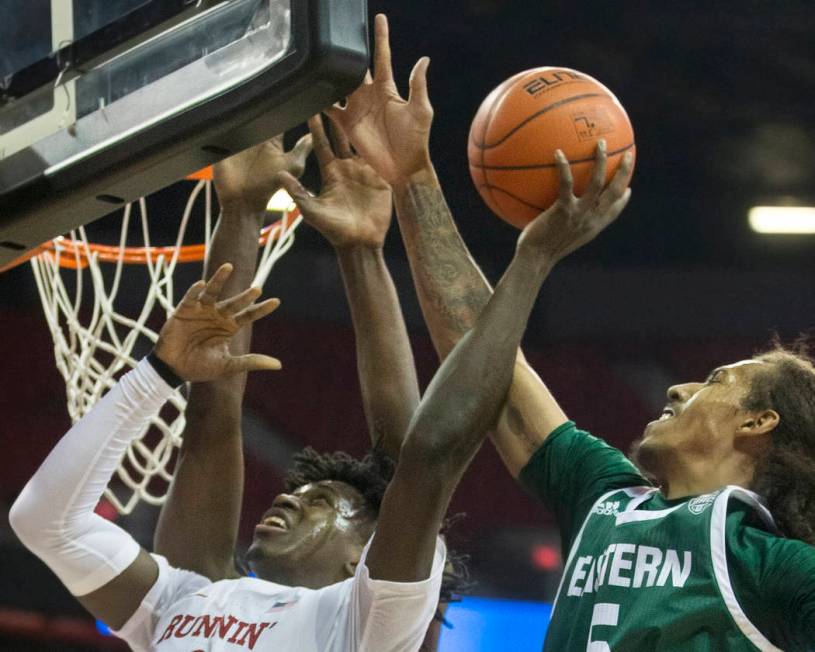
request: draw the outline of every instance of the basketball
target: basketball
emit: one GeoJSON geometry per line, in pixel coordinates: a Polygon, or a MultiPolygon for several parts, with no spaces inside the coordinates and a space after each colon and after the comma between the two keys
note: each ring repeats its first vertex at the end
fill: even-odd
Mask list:
{"type": "Polygon", "coordinates": [[[635,151],[633,128],[623,106],[609,89],[588,75],[568,68],[540,67],[516,74],[494,89],[482,103],[472,123],[468,141],[469,170],[477,189],[488,206],[503,219],[518,228],[522,228],[557,200],[559,188],[559,179],[554,157],[555,150],[561,149],[569,160],[574,180],[574,194],[580,197],[590,182],[598,139],[606,139],[608,158],[606,183],[612,178],[627,151],[635,151]]]}

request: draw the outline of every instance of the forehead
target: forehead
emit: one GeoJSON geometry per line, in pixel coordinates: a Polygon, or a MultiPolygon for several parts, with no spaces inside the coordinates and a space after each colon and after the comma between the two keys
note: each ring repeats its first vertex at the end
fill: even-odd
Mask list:
{"type": "Polygon", "coordinates": [[[315,492],[324,491],[353,502],[364,502],[365,500],[360,491],[348,483],[336,480],[320,480],[322,481],[313,482],[299,487],[292,493],[297,496],[315,492]]]}
{"type": "Polygon", "coordinates": [[[765,361],[753,359],[746,359],[733,363],[720,366],[713,370],[713,372],[725,370],[726,371],[731,371],[739,373],[744,372],[749,373],[755,371],[759,368],[768,365],[765,361]]]}
{"type": "Polygon", "coordinates": [[[755,373],[765,368],[770,364],[765,361],[753,359],[747,359],[717,367],[710,372],[709,378],[718,373],[723,372],[727,373],[734,381],[743,381],[750,382],[755,373]]]}

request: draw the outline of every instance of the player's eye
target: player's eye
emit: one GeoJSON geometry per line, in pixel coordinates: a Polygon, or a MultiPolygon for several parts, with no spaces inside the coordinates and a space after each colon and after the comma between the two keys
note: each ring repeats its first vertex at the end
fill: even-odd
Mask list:
{"type": "Polygon", "coordinates": [[[309,504],[316,505],[331,506],[331,502],[326,496],[320,495],[316,495],[309,498],[309,504]]]}
{"type": "Polygon", "coordinates": [[[717,383],[722,381],[723,370],[717,370],[710,375],[707,380],[705,384],[712,384],[717,383]]]}

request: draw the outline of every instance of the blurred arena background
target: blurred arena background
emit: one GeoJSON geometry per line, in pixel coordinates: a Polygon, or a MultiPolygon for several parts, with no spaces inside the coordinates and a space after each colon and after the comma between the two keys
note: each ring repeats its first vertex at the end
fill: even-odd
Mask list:
{"type": "MultiPolygon", "coordinates": [[[[571,417],[583,427],[625,449],[660,412],[666,387],[678,381],[702,378],[713,363],[749,356],[776,332],[789,340],[815,324],[815,235],[760,235],[749,228],[748,210],[757,205],[815,206],[815,40],[815,4],[806,1],[620,2],[545,3],[522,0],[457,0],[389,3],[370,0],[370,12],[386,11],[390,16],[397,81],[405,90],[410,69],[419,56],[430,55],[430,91],[436,114],[431,147],[444,188],[466,243],[493,282],[510,259],[518,232],[491,215],[473,187],[467,171],[466,140],[471,118],[488,91],[514,72],[541,65],[561,65],[583,70],[607,84],[626,106],[636,132],[638,152],[631,204],[616,225],[565,263],[545,286],[524,339],[527,356],[571,417]]],[[[302,228],[293,251],[276,267],[266,293],[282,298],[283,308],[255,331],[256,348],[282,359],[283,373],[250,377],[245,414],[247,465],[244,537],[269,497],[279,490],[281,473],[293,452],[304,445],[361,453],[367,440],[357,381],[351,324],[333,252],[317,233],[302,228]]],[[[51,342],[28,265],[0,275],[3,335],[0,344],[0,650],[74,650],[125,649],[119,641],[95,635],[92,622],[44,566],[20,546],[5,521],[8,506],[69,423],[64,402],[64,385],[54,366],[51,342]]],[[[538,650],[543,639],[540,615],[554,596],[561,568],[558,535],[547,512],[518,489],[491,448],[485,446],[456,494],[452,511],[467,513],[452,532],[452,544],[471,555],[476,597],[523,601],[516,604],[470,600],[450,612],[442,650],[538,650]],[[516,643],[507,638],[518,621],[528,629],[516,643]],[[499,624],[500,642],[478,628],[499,624]],[[481,631],[479,647],[464,640],[481,631]]],[[[398,235],[392,232],[387,250],[409,325],[422,381],[426,383],[438,365],[417,305],[398,235]]],[[[157,510],[143,505],[123,521],[140,542],[149,545],[157,510]]],[[[150,207],[178,215],[190,189],[184,181],[154,195],[150,207]]],[[[24,11],[24,3],[2,0],[3,11],[24,11]]],[[[182,270],[179,288],[198,273],[198,267],[182,270]]],[[[316,169],[308,170],[305,185],[315,186],[316,169]]]]}

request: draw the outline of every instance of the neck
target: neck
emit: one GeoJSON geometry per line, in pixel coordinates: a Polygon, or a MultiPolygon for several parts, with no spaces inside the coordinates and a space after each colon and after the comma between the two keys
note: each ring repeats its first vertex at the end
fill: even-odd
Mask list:
{"type": "Polygon", "coordinates": [[[752,457],[732,450],[728,455],[721,458],[708,458],[702,459],[680,454],[672,458],[656,476],[662,493],[668,499],[700,495],[710,493],[728,485],[736,485],[749,488],[754,474],[755,463],[752,457]]]}
{"type": "Polygon", "coordinates": [[[338,572],[326,572],[327,569],[316,568],[312,565],[306,563],[296,564],[293,569],[284,564],[280,564],[275,560],[266,560],[249,565],[259,579],[286,586],[292,586],[303,587],[316,590],[344,580],[346,576],[338,568],[338,572]]]}

